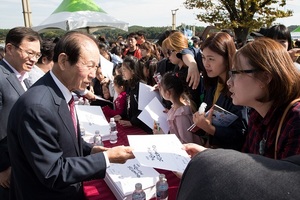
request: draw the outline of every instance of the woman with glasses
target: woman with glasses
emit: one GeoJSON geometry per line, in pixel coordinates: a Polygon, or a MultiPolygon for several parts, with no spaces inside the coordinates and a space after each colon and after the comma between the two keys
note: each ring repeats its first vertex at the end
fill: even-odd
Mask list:
{"type": "Polygon", "coordinates": [[[207,105],[205,112],[209,112],[211,114],[208,114],[196,112],[193,117],[193,121],[200,129],[197,133],[203,138],[204,146],[212,148],[222,148],[239,150],[243,147],[247,127],[246,116],[246,108],[239,106],[233,105],[229,90],[226,83],[229,78],[228,73],[232,64],[232,58],[236,51],[235,44],[232,38],[228,33],[219,32],[213,34],[207,38],[201,46],[202,52],[202,59],[205,69],[203,72],[205,93],[204,97],[204,101],[207,105]],[[237,119],[228,125],[217,124],[213,122],[214,114],[214,105],[219,106],[237,116],[237,119]]]}
{"type": "Polygon", "coordinates": [[[273,40],[265,38],[260,38],[252,42],[248,43],[237,52],[234,56],[230,79],[227,82],[234,104],[248,106],[253,108],[250,114],[249,123],[249,133],[243,150],[248,153],[239,153],[235,151],[218,149],[218,150],[207,149],[201,146],[194,144],[188,144],[184,145],[184,149],[192,158],[187,167],[182,177],[181,183],[177,195],[177,200],[188,199],[243,199],[247,200],[258,199],[270,200],[277,199],[299,199],[300,193],[299,187],[300,177],[300,102],[294,103],[292,107],[288,111],[283,123],[278,140],[278,145],[277,158],[282,160],[274,160],[275,146],[275,142],[278,128],[283,112],[292,101],[300,96],[300,75],[294,65],[287,51],[277,42],[273,40]],[[265,145],[260,145],[261,141],[265,141],[265,145]],[[260,150],[263,156],[258,155],[260,150]]]}
{"type": "Polygon", "coordinates": [[[295,99],[300,98],[300,74],[294,66],[293,61],[284,47],[279,43],[271,39],[265,38],[260,38],[244,46],[236,53],[231,72],[231,76],[227,83],[232,94],[231,96],[235,105],[241,105],[251,107],[248,124],[248,134],[244,145],[242,151],[248,153],[259,154],[266,157],[282,159],[293,155],[300,154],[300,102],[294,103],[287,113],[283,120],[281,129],[279,126],[282,115],[289,104],[295,99]],[[278,129],[280,133],[277,135],[278,129]],[[275,152],[275,147],[278,150],[275,152]],[[278,138],[276,143],[276,137],[278,138]]]}

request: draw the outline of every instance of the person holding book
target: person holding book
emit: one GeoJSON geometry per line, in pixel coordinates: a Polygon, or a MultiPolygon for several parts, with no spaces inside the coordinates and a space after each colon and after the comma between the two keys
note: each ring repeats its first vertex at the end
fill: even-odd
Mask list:
{"type": "Polygon", "coordinates": [[[196,112],[193,117],[193,121],[201,130],[196,133],[203,139],[203,145],[212,148],[223,148],[241,150],[244,143],[245,135],[247,129],[246,114],[246,108],[239,106],[233,104],[228,87],[226,83],[229,78],[228,73],[232,64],[232,58],[236,51],[235,44],[231,36],[227,33],[221,32],[216,32],[218,33],[211,34],[203,43],[201,47],[202,51],[202,59],[205,69],[203,72],[204,80],[205,94],[204,101],[207,105],[205,112],[210,111],[207,117],[205,113],[196,112]],[[237,116],[237,119],[229,125],[218,125],[213,123],[214,105],[216,105],[237,116]]]}
{"type": "Polygon", "coordinates": [[[93,80],[90,85],[90,90],[93,94],[94,92],[94,97],[91,102],[90,104],[94,106],[94,105],[103,107],[106,106],[113,108],[111,101],[113,100],[113,96],[112,98],[109,92],[109,88],[110,80],[103,75],[102,71],[101,66],[97,68],[96,72],[96,76],[93,80]],[[97,95],[104,99],[104,100],[108,100],[106,101],[105,101],[97,99],[95,95],[97,95]]]}
{"type": "Polygon", "coordinates": [[[137,65],[138,65],[138,60],[136,57],[129,55],[131,56],[125,56],[125,57],[122,64],[122,73],[123,77],[127,82],[128,88],[127,86],[126,95],[126,102],[127,104],[125,116],[123,116],[119,115],[115,116],[115,120],[119,122],[120,125],[125,126],[134,126],[139,127],[148,133],[152,133],[152,129],[151,129],[143,122],[138,118],[138,116],[141,112],[142,111],[138,109],[139,83],[142,79],[140,77],[137,65]]]}
{"type": "Polygon", "coordinates": [[[122,75],[116,75],[113,80],[115,93],[117,94],[117,98],[114,101],[114,109],[113,109],[108,106],[101,107],[104,114],[108,119],[117,115],[123,116],[126,109],[126,82],[123,78],[122,75]]]}
{"type": "Polygon", "coordinates": [[[53,60],[54,64],[53,68],[41,78],[18,99],[11,110],[8,121],[7,129],[8,131],[7,137],[11,166],[10,199],[13,200],[42,199],[69,200],[80,200],[84,199],[83,182],[96,178],[105,178],[106,170],[112,163],[124,163],[129,159],[134,158],[131,147],[125,146],[117,146],[110,148],[90,144],[84,141],[80,133],[78,120],[72,95],[72,91],[82,91],[87,87],[94,77],[100,61],[100,54],[97,43],[94,37],[85,33],[73,31],[69,31],[59,40],[55,47],[53,60]]]}
{"type": "MultiPolygon", "coordinates": [[[[192,118],[193,115],[191,102],[193,101],[188,97],[187,89],[187,85],[183,76],[180,73],[168,72],[162,77],[159,88],[160,93],[164,99],[168,100],[172,102],[172,107],[167,113],[167,119],[170,131],[170,134],[175,134],[182,143],[188,143],[192,142],[200,144],[200,138],[196,135],[192,133],[187,130],[193,123],[192,118]]],[[[158,130],[153,130],[154,134],[158,130]]]]}
{"type": "Polygon", "coordinates": [[[247,106],[252,108],[249,114],[248,131],[245,144],[242,150],[243,152],[257,154],[271,158],[283,159],[290,156],[300,154],[300,100],[291,104],[291,102],[300,97],[300,72],[295,68],[292,60],[285,48],[280,43],[268,38],[259,38],[254,41],[241,48],[236,54],[234,58],[234,63],[230,72],[231,76],[227,83],[232,94],[231,96],[235,105],[240,105],[247,106]],[[287,109],[289,103],[292,107],[287,109]],[[283,124],[279,126],[282,119],[283,124]],[[287,112],[284,118],[285,111],[287,112]]]}

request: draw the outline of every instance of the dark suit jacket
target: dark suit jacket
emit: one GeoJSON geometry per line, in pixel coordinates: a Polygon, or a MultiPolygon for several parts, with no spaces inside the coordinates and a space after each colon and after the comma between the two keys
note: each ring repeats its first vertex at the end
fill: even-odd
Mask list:
{"type": "Polygon", "coordinates": [[[12,107],[19,97],[25,92],[23,88],[15,74],[6,63],[2,60],[1,62],[0,60],[0,172],[5,170],[6,169],[10,166],[10,162],[8,154],[7,141],[7,126],[8,116],[10,112],[12,107]]]}
{"type": "Polygon", "coordinates": [[[19,99],[14,106],[9,118],[8,129],[8,144],[12,167],[12,178],[10,188],[11,200],[46,199],[64,200],[71,199],[69,200],[83,199],[83,190],[81,182],[93,178],[102,178],[105,176],[106,166],[104,155],[100,153],[89,155],[92,147],[90,144],[84,142],[80,135],[76,138],[75,130],[67,103],[49,72],[37,82],[23,95],[19,99]]]}
{"type": "Polygon", "coordinates": [[[178,200],[212,200],[274,200],[294,200],[299,199],[300,195],[299,182],[300,184],[300,154],[283,160],[275,160],[258,155],[246,154],[231,150],[215,149],[217,150],[209,149],[196,155],[189,163],[183,175],[177,197],[178,200]]]}

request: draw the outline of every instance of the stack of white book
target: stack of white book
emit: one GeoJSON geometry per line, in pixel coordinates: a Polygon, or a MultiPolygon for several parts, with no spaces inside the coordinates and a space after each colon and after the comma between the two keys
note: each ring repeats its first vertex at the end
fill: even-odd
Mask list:
{"type": "Polygon", "coordinates": [[[109,124],[100,106],[79,105],[76,105],[76,111],[80,126],[81,130],[83,127],[85,131],[85,136],[82,136],[85,141],[89,143],[94,143],[93,138],[96,130],[98,130],[99,131],[103,141],[108,140],[109,140],[110,128],[109,124]]]}
{"type": "Polygon", "coordinates": [[[107,168],[106,173],[105,181],[118,200],[132,200],[132,194],[135,189],[135,183],[141,183],[146,194],[146,199],[150,199],[155,197],[156,190],[155,185],[159,178],[159,174],[154,168],[150,167],[141,166],[136,159],[127,160],[126,164],[112,164],[107,168]]]}

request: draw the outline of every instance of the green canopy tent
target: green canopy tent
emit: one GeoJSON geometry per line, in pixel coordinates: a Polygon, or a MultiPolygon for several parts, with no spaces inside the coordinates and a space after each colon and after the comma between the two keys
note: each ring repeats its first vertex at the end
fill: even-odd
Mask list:
{"type": "Polygon", "coordinates": [[[128,23],[117,19],[109,15],[102,9],[97,5],[95,4],[93,0],[64,0],[53,13],[39,25],[31,28],[36,31],[41,32],[53,29],[61,29],[66,31],[73,30],[79,30],[84,31],[90,33],[94,32],[101,28],[105,28],[109,27],[112,28],[116,28],[128,31],[128,23]]]}
{"type": "Polygon", "coordinates": [[[298,39],[300,39],[300,26],[299,26],[291,32],[291,35],[293,40],[298,39]]]}
{"type": "Polygon", "coordinates": [[[297,27],[297,28],[292,31],[293,32],[300,32],[300,26],[297,27]]]}

